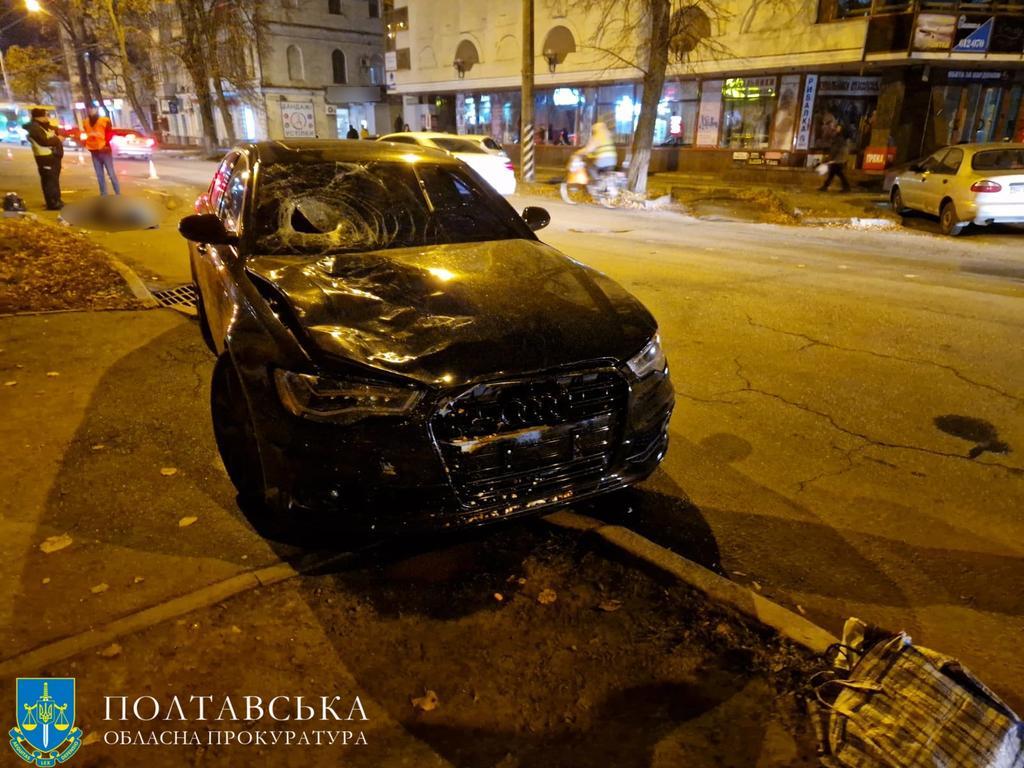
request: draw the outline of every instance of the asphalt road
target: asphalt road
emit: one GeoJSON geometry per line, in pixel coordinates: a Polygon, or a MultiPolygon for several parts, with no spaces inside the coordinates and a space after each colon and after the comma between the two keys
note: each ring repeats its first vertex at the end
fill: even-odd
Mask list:
{"type": "MultiPolygon", "coordinates": [[[[619,280],[646,303],[660,321],[678,395],[670,451],[661,471],[641,489],[609,499],[586,511],[618,520],[805,613],[835,632],[849,614],[909,632],[916,641],[959,657],[1018,708],[1024,709],[1024,664],[1016,641],[1024,632],[1024,600],[1018,586],[1024,578],[1024,408],[1024,359],[1020,353],[1024,318],[1024,242],[1018,234],[982,233],[949,240],[934,234],[927,221],[903,232],[802,228],[691,219],[674,214],[571,207],[556,201],[513,199],[515,205],[545,204],[554,218],[542,239],[619,280]]],[[[152,233],[122,233],[114,247],[152,283],[162,285],[188,280],[184,252],[166,226],[152,233]]],[[[212,164],[194,160],[157,159],[160,182],[129,175],[126,190],[169,190],[183,200],[212,174],[212,164]]],[[[87,168],[70,169],[66,178],[88,181],[87,168]]],[[[127,171],[144,166],[127,160],[127,171]]]]}

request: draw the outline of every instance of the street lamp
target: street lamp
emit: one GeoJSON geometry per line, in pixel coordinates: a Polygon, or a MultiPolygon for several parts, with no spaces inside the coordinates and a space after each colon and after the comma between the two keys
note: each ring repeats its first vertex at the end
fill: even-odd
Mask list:
{"type": "Polygon", "coordinates": [[[43,11],[43,9],[39,1],[40,0],[25,0],[25,6],[27,11],[34,13],[43,11]]]}
{"type": "Polygon", "coordinates": [[[456,58],[453,63],[453,65],[457,73],[458,78],[461,80],[465,77],[466,67],[462,59],[456,58]]]}
{"type": "Polygon", "coordinates": [[[555,73],[558,62],[558,54],[554,51],[549,49],[544,52],[544,56],[548,64],[549,73],[555,73]]]}

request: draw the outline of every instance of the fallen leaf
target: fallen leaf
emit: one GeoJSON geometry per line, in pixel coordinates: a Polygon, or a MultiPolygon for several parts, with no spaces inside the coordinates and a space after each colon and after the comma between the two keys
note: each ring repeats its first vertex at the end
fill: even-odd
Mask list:
{"type": "Polygon", "coordinates": [[[426,690],[422,697],[411,698],[411,704],[418,710],[424,712],[431,712],[439,706],[439,699],[436,693],[432,690],[426,690]]]}
{"type": "Polygon", "coordinates": [[[65,548],[71,545],[73,541],[72,537],[66,534],[62,534],[49,537],[40,545],[40,550],[44,553],[49,554],[65,548]]]}
{"type": "Polygon", "coordinates": [[[234,634],[241,634],[242,630],[237,626],[236,625],[232,625],[230,629],[233,635],[234,634]]]}
{"type": "Polygon", "coordinates": [[[502,593],[496,592],[493,596],[496,601],[501,603],[504,599],[504,597],[502,593]]]}
{"type": "Polygon", "coordinates": [[[91,450],[96,451],[103,450],[106,446],[103,444],[96,444],[91,446],[91,450]]]}
{"type": "Polygon", "coordinates": [[[42,584],[46,585],[50,583],[52,578],[48,577],[44,577],[42,580],[42,584]]]}
{"type": "Polygon", "coordinates": [[[100,583],[90,588],[90,591],[94,594],[99,594],[104,592],[109,589],[109,585],[106,583],[100,583]]]}
{"type": "Polygon", "coordinates": [[[762,588],[760,584],[756,581],[752,581],[751,584],[754,589],[760,592],[762,588]]]}
{"type": "Polygon", "coordinates": [[[133,584],[137,584],[141,583],[145,580],[144,577],[140,576],[136,576],[133,580],[133,584]]]}
{"type": "Polygon", "coordinates": [[[543,605],[549,605],[553,603],[557,600],[557,595],[555,591],[547,587],[546,589],[542,590],[537,597],[537,602],[543,605]]]}
{"type": "Polygon", "coordinates": [[[167,477],[173,476],[178,473],[178,469],[173,467],[163,467],[160,471],[160,475],[167,477]]]}
{"type": "Polygon", "coordinates": [[[180,519],[178,524],[180,528],[188,527],[198,521],[198,517],[194,516],[187,516],[180,519]]]}
{"type": "Polygon", "coordinates": [[[796,607],[798,611],[801,615],[806,615],[806,611],[805,610],[801,605],[797,604],[796,607]]]}
{"type": "Polygon", "coordinates": [[[18,382],[13,380],[9,381],[5,381],[4,386],[9,387],[16,386],[18,382]]]}
{"type": "Polygon", "coordinates": [[[622,606],[621,600],[609,599],[599,603],[598,607],[601,611],[608,612],[614,612],[620,610],[622,606]]]}
{"type": "Polygon", "coordinates": [[[109,646],[98,653],[99,656],[105,658],[113,658],[121,654],[122,650],[122,646],[118,643],[114,643],[109,646]]]}
{"type": "Polygon", "coordinates": [[[47,373],[46,371],[46,376],[51,378],[60,376],[60,373],[56,371],[48,371],[47,373]]]}

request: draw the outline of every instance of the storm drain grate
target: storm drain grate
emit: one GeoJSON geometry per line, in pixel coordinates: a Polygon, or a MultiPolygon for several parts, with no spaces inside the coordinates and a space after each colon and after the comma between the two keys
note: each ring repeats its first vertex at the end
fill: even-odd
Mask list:
{"type": "Polygon", "coordinates": [[[177,309],[184,309],[186,308],[194,310],[196,306],[197,296],[195,287],[192,283],[169,289],[152,292],[154,297],[161,306],[177,309]]]}

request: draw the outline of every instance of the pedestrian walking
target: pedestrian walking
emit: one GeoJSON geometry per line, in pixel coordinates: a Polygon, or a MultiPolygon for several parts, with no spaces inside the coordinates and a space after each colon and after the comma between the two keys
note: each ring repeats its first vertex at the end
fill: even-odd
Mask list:
{"type": "Polygon", "coordinates": [[[46,208],[48,210],[60,210],[64,205],[61,197],[60,177],[63,154],[63,144],[57,130],[48,122],[46,109],[40,108],[33,108],[30,113],[30,121],[23,126],[27,134],[37,166],[46,208]]]}
{"type": "Polygon", "coordinates": [[[366,140],[370,139],[370,133],[365,125],[360,128],[359,134],[359,138],[366,140]]]}
{"type": "Polygon", "coordinates": [[[346,134],[346,139],[359,139],[359,134],[353,125],[350,122],[349,128],[346,134]]]}
{"type": "Polygon", "coordinates": [[[845,175],[845,167],[848,156],[848,142],[842,122],[836,121],[832,130],[829,154],[827,175],[820,189],[821,193],[827,191],[833,179],[838,178],[841,184],[841,192],[850,192],[850,185],[845,175]]]}
{"type": "Polygon", "coordinates": [[[100,115],[97,107],[93,105],[89,107],[83,128],[86,135],[85,144],[91,155],[94,172],[96,176],[101,196],[105,196],[107,192],[106,177],[109,177],[115,195],[120,195],[119,181],[117,177],[113,159],[112,148],[110,141],[113,134],[112,124],[109,118],[100,115]]]}

